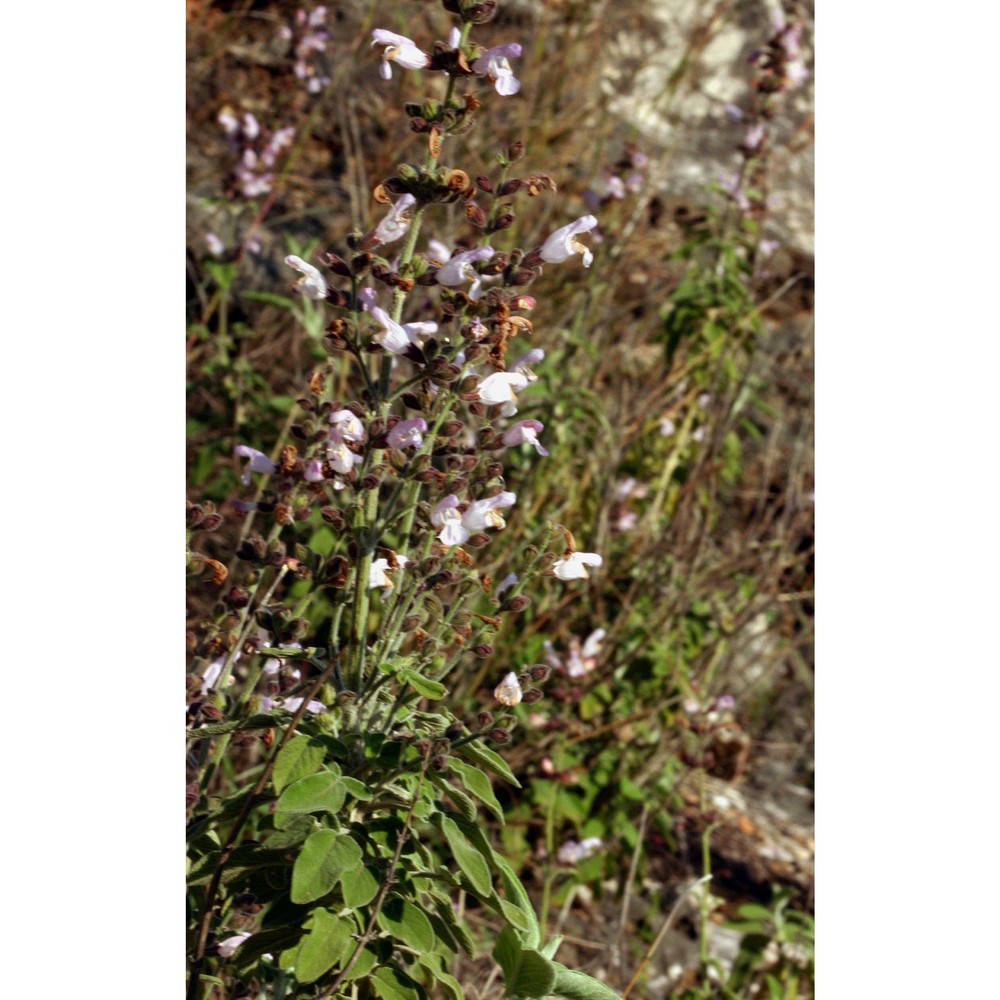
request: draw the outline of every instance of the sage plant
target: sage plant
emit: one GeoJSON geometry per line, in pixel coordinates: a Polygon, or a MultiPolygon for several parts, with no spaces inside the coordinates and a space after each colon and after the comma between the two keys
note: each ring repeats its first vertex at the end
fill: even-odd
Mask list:
{"type": "Polygon", "coordinates": [[[570,219],[535,248],[509,245],[519,200],[556,193],[549,174],[521,170],[525,143],[511,140],[498,150],[496,172],[473,177],[449,158],[452,138],[477,127],[493,102],[518,99],[517,40],[472,37],[496,14],[495,0],[442,0],[457,22],[445,41],[406,37],[379,27],[371,33],[382,79],[418,70],[431,95],[404,105],[410,129],[423,138],[424,153],[376,185],[379,219],[315,261],[286,257],[293,290],[327,312],[324,343],[328,358],[303,388],[289,442],[246,441],[234,449],[245,492],[220,512],[207,505],[189,505],[190,565],[220,586],[220,600],[188,638],[195,666],[188,677],[189,761],[189,998],[208,997],[220,985],[232,995],[318,997],[463,997],[454,959],[477,948],[463,913],[475,906],[496,931],[493,950],[509,998],[614,997],[608,987],[555,961],[558,939],[548,940],[516,871],[490,841],[479,814],[505,820],[493,780],[520,787],[498,749],[517,739],[518,713],[544,698],[545,664],[494,662],[492,638],[524,613],[536,587],[571,587],[601,567],[601,555],[579,550],[569,528],[551,524],[537,546],[503,547],[507,519],[518,517],[518,496],[505,486],[505,451],[530,446],[537,461],[550,461],[542,420],[518,418],[518,407],[545,361],[544,341],[528,317],[537,301],[526,291],[545,266],[590,267],[593,258],[584,238],[598,223],[593,215],[570,219]],[[199,555],[197,532],[218,528],[229,509],[241,520],[232,564],[199,555]],[[471,707],[450,698],[449,684],[482,677],[482,702],[471,707]],[[441,244],[451,206],[460,206],[466,227],[457,239],[441,244]]]}

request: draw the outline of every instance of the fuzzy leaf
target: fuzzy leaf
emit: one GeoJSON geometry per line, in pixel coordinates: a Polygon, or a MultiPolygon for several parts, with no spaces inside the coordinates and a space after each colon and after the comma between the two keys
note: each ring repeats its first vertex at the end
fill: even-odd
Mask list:
{"type": "Polygon", "coordinates": [[[315,773],[323,763],[323,748],[310,742],[311,738],[304,735],[297,735],[282,748],[278,755],[273,770],[272,779],[276,794],[280,794],[282,789],[301,778],[315,773]]]}
{"type": "Polygon", "coordinates": [[[620,1000],[620,996],[604,984],[590,976],[578,971],[568,969],[559,962],[552,963],[555,970],[555,977],[550,993],[573,1000],[620,1000]]]}
{"type": "Polygon", "coordinates": [[[398,896],[388,898],[377,916],[377,922],[381,929],[390,934],[397,940],[419,952],[430,952],[435,946],[435,936],[429,920],[420,908],[398,896]]]}
{"type": "Polygon", "coordinates": [[[492,893],[492,882],[488,865],[479,851],[472,847],[455,822],[449,817],[442,817],[441,827],[451,849],[458,867],[469,880],[477,894],[483,897],[489,897],[492,893]]]}
{"type": "Polygon", "coordinates": [[[341,780],[348,794],[360,801],[369,801],[373,798],[373,794],[364,783],[354,777],[346,776],[342,776],[341,780]]]}
{"type": "Polygon", "coordinates": [[[280,828],[298,815],[316,812],[327,812],[333,815],[338,814],[342,807],[346,796],[346,790],[337,773],[329,771],[323,771],[299,779],[288,786],[279,797],[275,810],[275,825],[280,828]]]}
{"type": "Polygon", "coordinates": [[[361,848],[351,837],[333,830],[322,829],[315,832],[307,839],[293,866],[291,893],[292,901],[300,904],[312,902],[324,896],[331,891],[341,876],[358,868],[361,861],[361,848]]]}
{"type": "Polygon", "coordinates": [[[518,907],[528,920],[530,926],[522,938],[524,946],[530,948],[537,948],[541,942],[541,933],[533,905],[527,893],[513,869],[505,859],[497,857],[495,861],[501,880],[507,900],[518,907]]]}
{"type": "Polygon", "coordinates": [[[422,991],[418,991],[417,984],[400,970],[386,966],[382,966],[370,977],[370,982],[376,994],[384,1000],[422,1000],[422,991]]]}
{"type": "Polygon", "coordinates": [[[351,873],[349,877],[342,879],[341,888],[345,905],[354,908],[366,905],[375,897],[379,888],[379,882],[370,868],[362,866],[351,873]]]}
{"type": "Polygon", "coordinates": [[[507,927],[502,930],[493,951],[493,956],[504,972],[504,979],[507,995],[541,1000],[551,992],[556,976],[556,965],[535,950],[523,948],[518,940],[517,935],[511,928],[507,927]]]}
{"type": "Polygon", "coordinates": [[[301,943],[295,962],[295,975],[299,982],[308,983],[313,982],[334,966],[343,956],[347,950],[354,927],[353,921],[342,920],[335,914],[321,908],[314,911],[311,920],[311,927],[308,934],[301,943]]]}
{"type": "Polygon", "coordinates": [[[460,746],[457,752],[462,754],[481,766],[493,772],[503,778],[515,787],[520,788],[521,784],[515,777],[506,763],[500,755],[477,740],[460,746]]]}
{"type": "Polygon", "coordinates": [[[400,668],[397,675],[400,679],[410,684],[422,696],[432,700],[442,699],[447,693],[447,689],[439,682],[425,677],[417,671],[409,668],[400,668]]]}
{"type": "Polygon", "coordinates": [[[483,803],[494,814],[502,825],[505,821],[503,809],[496,797],[489,777],[477,767],[452,757],[450,761],[451,768],[460,778],[466,789],[483,803]]]}

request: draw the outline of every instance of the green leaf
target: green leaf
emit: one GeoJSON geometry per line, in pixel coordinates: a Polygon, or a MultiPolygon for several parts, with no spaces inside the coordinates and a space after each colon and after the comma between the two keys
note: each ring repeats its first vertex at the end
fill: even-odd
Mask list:
{"type": "Polygon", "coordinates": [[[348,794],[361,801],[369,801],[373,799],[373,794],[364,783],[354,777],[346,776],[342,776],[341,780],[348,794]]]}
{"type": "Polygon", "coordinates": [[[343,957],[349,946],[354,928],[353,921],[342,920],[335,914],[325,909],[316,909],[309,922],[311,926],[308,934],[301,943],[295,962],[295,975],[299,982],[308,983],[313,982],[334,966],[343,957]]]}
{"type": "Polygon", "coordinates": [[[503,809],[496,797],[489,777],[477,767],[452,757],[450,761],[451,768],[460,778],[466,789],[486,805],[493,813],[502,825],[505,821],[503,809]]]}
{"type": "Polygon", "coordinates": [[[245,299],[273,305],[294,312],[296,305],[295,301],[287,297],[274,293],[262,291],[246,291],[241,293],[241,297],[245,299]]]}
{"type": "Polygon", "coordinates": [[[304,735],[297,735],[285,745],[277,755],[272,775],[272,779],[276,794],[280,794],[283,788],[302,777],[315,773],[323,763],[323,747],[311,743],[311,738],[304,735]]]}
{"type": "Polygon", "coordinates": [[[366,905],[374,898],[378,891],[380,884],[371,868],[363,866],[352,872],[349,877],[342,879],[341,888],[345,905],[354,908],[366,905]]]}
{"type": "Polygon", "coordinates": [[[460,984],[445,968],[442,956],[436,955],[421,955],[417,960],[419,965],[426,970],[431,977],[444,988],[450,996],[451,1000],[464,1000],[464,993],[460,984]]]}
{"type": "Polygon", "coordinates": [[[495,861],[507,899],[511,903],[515,905],[527,918],[530,926],[522,938],[524,946],[530,948],[537,948],[541,942],[541,933],[533,905],[526,891],[513,869],[505,859],[496,857],[495,861]]]}
{"type": "Polygon", "coordinates": [[[456,808],[466,821],[475,822],[477,814],[477,808],[475,802],[459,788],[442,776],[432,772],[430,776],[434,785],[444,790],[450,797],[456,808]]]}
{"type": "Polygon", "coordinates": [[[397,896],[391,896],[385,903],[377,915],[377,922],[380,927],[399,941],[419,952],[430,952],[435,946],[435,936],[430,922],[421,909],[412,903],[397,896]]]}
{"type": "MultiPolygon", "coordinates": [[[[361,950],[357,959],[345,976],[345,982],[350,982],[366,977],[379,962],[379,955],[370,947],[367,946],[361,950]]],[[[348,954],[353,954],[353,949],[348,954]]]]}
{"type": "Polygon", "coordinates": [[[555,979],[551,989],[552,994],[574,1000],[620,1000],[619,995],[601,982],[584,973],[568,969],[560,963],[552,963],[555,969],[555,979]]]}
{"type": "Polygon", "coordinates": [[[532,922],[528,917],[517,905],[503,898],[496,897],[497,902],[503,915],[510,925],[511,923],[524,934],[530,934],[532,927],[532,922]]]}
{"type": "Polygon", "coordinates": [[[338,774],[330,771],[323,771],[299,779],[288,786],[279,797],[275,810],[275,825],[280,828],[300,815],[316,812],[327,812],[336,816],[340,811],[346,798],[346,790],[338,774]]]}
{"type": "Polygon", "coordinates": [[[515,777],[506,763],[500,755],[477,740],[475,740],[458,748],[458,752],[503,778],[515,787],[520,788],[521,784],[515,777]]]}
{"type": "Polygon", "coordinates": [[[502,930],[493,951],[493,956],[503,971],[506,993],[511,996],[535,998],[540,1000],[551,992],[556,976],[556,964],[547,959],[536,950],[523,948],[518,940],[517,935],[509,926],[502,930]]]}
{"type": "Polygon", "coordinates": [[[361,848],[351,837],[333,830],[322,829],[315,832],[306,841],[294,864],[292,874],[291,898],[293,902],[303,904],[317,900],[331,891],[341,876],[358,868],[361,862],[361,848]]]}
{"type": "Polygon", "coordinates": [[[492,893],[492,882],[488,865],[479,851],[472,847],[455,822],[449,817],[442,817],[441,828],[459,868],[466,876],[477,894],[482,897],[489,897],[492,893]]]}
{"type": "MultiPolygon", "coordinates": [[[[438,893],[431,893],[434,900],[436,918],[454,938],[456,943],[471,959],[475,955],[475,942],[470,932],[464,922],[460,921],[451,904],[446,898],[440,898],[438,893]]],[[[437,932],[438,938],[445,938],[444,934],[438,928],[437,932]]]]}
{"type": "Polygon", "coordinates": [[[439,682],[425,677],[418,672],[408,668],[400,668],[396,675],[402,680],[408,683],[422,696],[432,700],[442,699],[447,693],[447,689],[439,682]]]}
{"type": "Polygon", "coordinates": [[[370,982],[375,992],[385,1000],[422,1000],[423,991],[419,991],[416,983],[401,971],[387,966],[382,966],[370,977],[370,982]]]}

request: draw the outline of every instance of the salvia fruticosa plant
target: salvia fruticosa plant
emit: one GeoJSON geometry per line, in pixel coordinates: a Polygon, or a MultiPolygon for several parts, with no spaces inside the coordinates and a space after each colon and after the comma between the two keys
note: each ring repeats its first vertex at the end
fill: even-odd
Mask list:
{"type": "MultiPolygon", "coordinates": [[[[519,785],[499,750],[517,739],[519,707],[541,701],[549,665],[492,661],[493,637],[516,628],[536,586],[572,586],[603,560],[579,546],[569,526],[551,523],[536,544],[498,553],[506,518],[517,516],[517,496],[504,487],[504,451],[527,444],[545,457],[542,422],[518,417],[518,403],[545,359],[544,334],[532,329],[529,286],[545,266],[588,267],[593,256],[581,238],[598,224],[594,215],[568,220],[537,247],[518,248],[505,241],[520,200],[557,192],[549,174],[522,170],[525,146],[513,138],[499,146],[493,173],[472,176],[449,158],[454,138],[480,126],[492,102],[517,95],[518,43],[477,37],[496,12],[495,1],[442,0],[456,22],[447,40],[430,43],[376,28],[371,38],[385,80],[396,70],[419,70],[434,96],[404,105],[409,128],[426,139],[422,161],[401,164],[373,190],[384,213],[374,230],[345,234],[340,253],[325,252],[317,266],[293,254],[284,263],[298,274],[293,289],[324,315],[327,364],[316,370],[297,403],[305,416],[292,429],[295,441],[269,457],[266,442],[248,441],[235,448],[246,492],[232,504],[244,520],[232,566],[191,554],[192,570],[214,577],[222,596],[216,610],[189,639],[195,661],[188,678],[189,758],[189,998],[240,995],[291,997],[462,998],[455,958],[476,948],[466,912],[487,913],[497,931],[492,948],[508,998],[615,997],[607,986],[557,961],[558,937],[547,941],[518,874],[485,834],[481,813],[505,821],[493,782],[519,785]],[[485,668],[491,696],[470,713],[449,701],[449,683],[485,668]],[[455,247],[427,241],[428,221],[455,204],[463,207],[468,229],[455,247]],[[328,544],[309,546],[317,524],[325,524],[328,544]]],[[[210,504],[188,505],[189,530],[212,529],[222,517],[210,504]]]]}

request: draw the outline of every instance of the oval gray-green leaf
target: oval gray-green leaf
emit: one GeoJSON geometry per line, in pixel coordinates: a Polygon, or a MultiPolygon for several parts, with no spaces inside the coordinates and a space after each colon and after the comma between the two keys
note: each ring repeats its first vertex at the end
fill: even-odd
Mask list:
{"type": "Polygon", "coordinates": [[[419,952],[430,952],[435,944],[435,936],[430,922],[421,909],[412,903],[397,896],[388,898],[377,915],[377,922],[380,928],[390,934],[397,940],[419,952]]]}
{"type": "Polygon", "coordinates": [[[403,668],[398,671],[398,677],[410,684],[420,695],[431,700],[439,700],[447,694],[447,690],[443,684],[425,677],[415,670],[407,668],[403,668]]]}
{"type": "Polygon", "coordinates": [[[502,825],[505,821],[503,810],[494,793],[490,779],[484,772],[474,765],[464,762],[452,757],[449,763],[454,773],[458,775],[466,789],[492,811],[502,825]]]}
{"type": "Polygon", "coordinates": [[[553,963],[555,970],[555,977],[551,992],[556,995],[574,1000],[620,1000],[620,996],[604,984],[584,973],[569,969],[559,963],[553,963]]]}
{"type": "Polygon", "coordinates": [[[378,891],[380,883],[370,868],[362,866],[341,880],[341,889],[345,905],[354,908],[366,905],[374,898],[378,891]]]}
{"type": "Polygon", "coordinates": [[[306,814],[316,812],[326,812],[336,815],[342,809],[346,795],[346,790],[338,775],[330,771],[325,771],[298,779],[288,786],[278,799],[275,810],[276,814],[306,814]]]}
{"type": "Polygon", "coordinates": [[[335,914],[325,909],[317,909],[311,916],[311,928],[301,944],[295,960],[295,976],[302,983],[313,982],[334,966],[344,956],[350,942],[354,925],[352,921],[342,920],[335,914]]]}
{"type": "Polygon", "coordinates": [[[384,1000],[420,1000],[421,995],[414,982],[400,970],[384,966],[376,970],[369,980],[376,993],[384,1000]]]}
{"type": "Polygon", "coordinates": [[[341,876],[359,867],[362,855],[361,848],[350,836],[331,830],[318,830],[307,839],[293,866],[291,892],[291,898],[294,903],[303,904],[317,900],[331,891],[341,876]]]}
{"type": "Polygon", "coordinates": [[[460,746],[457,752],[462,754],[481,766],[494,772],[514,786],[520,788],[520,783],[513,774],[508,766],[501,756],[477,740],[460,746]]]}
{"type": "Polygon", "coordinates": [[[283,788],[295,781],[319,770],[323,763],[323,748],[311,742],[312,737],[299,735],[293,737],[282,747],[274,764],[274,770],[271,775],[271,779],[274,783],[274,790],[280,795],[283,788]]]}
{"type": "Polygon", "coordinates": [[[486,897],[492,894],[492,881],[488,865],[482,855],[469,843],[456,824],[450,817],[443,817],[442,822],[442,829],[459,869],[466,875],[478,895],[486,897]]]}

